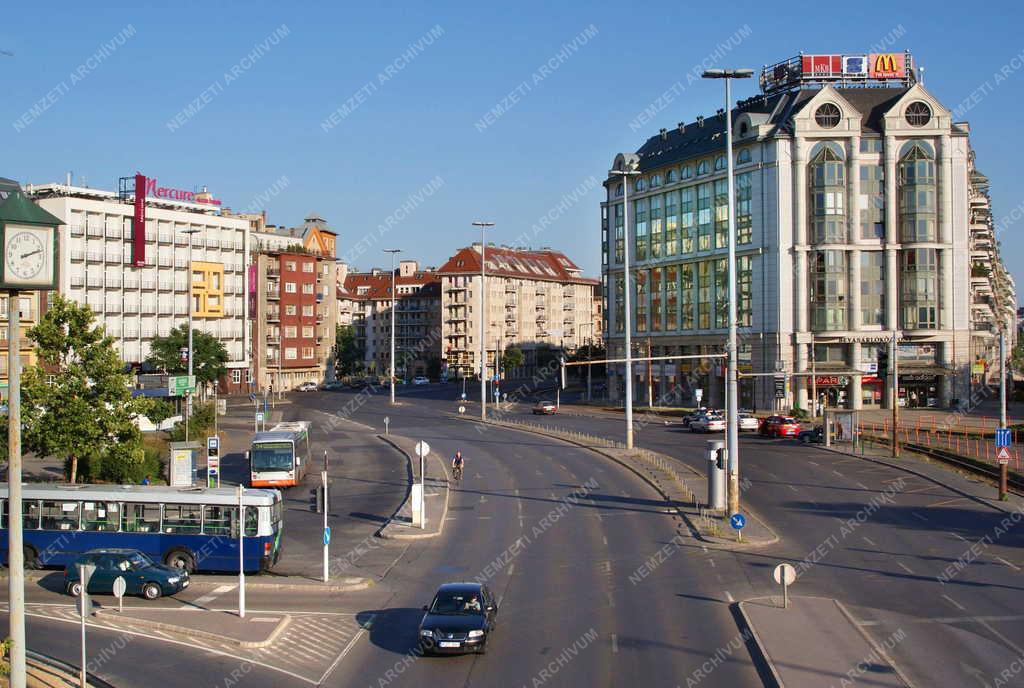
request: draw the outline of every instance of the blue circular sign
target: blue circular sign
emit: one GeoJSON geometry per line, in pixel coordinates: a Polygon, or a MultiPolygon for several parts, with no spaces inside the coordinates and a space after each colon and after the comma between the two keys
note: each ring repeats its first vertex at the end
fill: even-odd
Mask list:
{"type": "Polygon", "coordinates": [[[732,528],[736,530],[740,530],[744,527],[746,523],[746,519],[744,515],[739,513],[733,514],[730,518],[730,524],[732,528]]]}
{"type": "Polygon", "coordinates": [[[323,544],[327,546],[330,542],[331,536],[331,529],[329,526],[324,528],[323,539],[323,544]]]}

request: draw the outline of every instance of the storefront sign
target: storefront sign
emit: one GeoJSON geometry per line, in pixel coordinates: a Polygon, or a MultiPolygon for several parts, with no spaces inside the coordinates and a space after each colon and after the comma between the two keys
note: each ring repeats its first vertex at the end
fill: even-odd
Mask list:
{"type": "Polygon", "coordinates": [[[221,201],[217,199],[207,198],[197,198],[197,193],[175,188],[157,186],[157,182],[155,178],[149,178],[145,186],[145,195],[164,199],[214,205],[221,205],[221,201]]]}
{"type": "Polygon", "coordinates": [[[815,377],[815,384],[818,386],[844,386],[849,383],[847,376],[833,375],[821,375],[815,377]]]}
{"type": "Polygon", "coordinates": [[[802,75],[805,77],[811,76],[816,77],[825,77],[840,76],[842,72],[842,55],[802,55],[802,75]]]}

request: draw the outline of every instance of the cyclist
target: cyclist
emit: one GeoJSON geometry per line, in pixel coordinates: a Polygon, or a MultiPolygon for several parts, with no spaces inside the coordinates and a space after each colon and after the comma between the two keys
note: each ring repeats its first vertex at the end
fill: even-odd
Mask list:
{"type": "Polygon", "coordinates": [[[461,451],[457,451],[455,455],[452,460],[452,467],[454,475],[458,478],[461,477],[462,472],[464,467],[464,460],[461,454],[461,451]]]}

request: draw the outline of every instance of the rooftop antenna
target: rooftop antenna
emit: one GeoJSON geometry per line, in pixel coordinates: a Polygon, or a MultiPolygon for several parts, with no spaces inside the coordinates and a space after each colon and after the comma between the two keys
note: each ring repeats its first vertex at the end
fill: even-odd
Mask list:
{"type": "Polygon", "coordinates": [[[919,66],[918,71],[919,71],[919,75],[918,79],[920,84],[924,87],[924,74],[925,70],[924,66],[919,66]]]}

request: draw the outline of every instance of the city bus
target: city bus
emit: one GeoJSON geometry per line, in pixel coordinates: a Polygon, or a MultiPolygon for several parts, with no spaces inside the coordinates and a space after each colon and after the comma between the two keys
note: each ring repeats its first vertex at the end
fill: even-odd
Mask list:
{"type": "Polygon", "coordinates": [[[269,431],[256,433],[253,439],[251,448],[247,455],[250,466],[250,486],[255,487],[267,487],[282,488],[295,486],[301,484],[309,465],[311,457],[310,446],[310,423],[306,421],[280,422],[269,431]]]}
{"type": "MultiPolygon", "coordinates": [[[[158,562],[190,571],[238,572],[239,564],[238,521],[238,496],[235,488],[185,488],[160,486],[52,484],[23,485],[23,538],[26,569],[70,565],[82,554],[93,549],[118,548],[139,550],[158,562]]],[[[242,500],[245,513],[244,568],[248,573],[269,570],[280,557],[283,510],[281,493],[276,490],[244,490],[242,500]]],[[[8,566],[8,483],[0,483],[0,558],[8,566]]]]}

